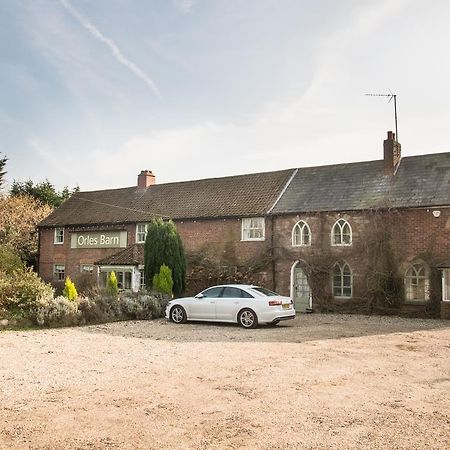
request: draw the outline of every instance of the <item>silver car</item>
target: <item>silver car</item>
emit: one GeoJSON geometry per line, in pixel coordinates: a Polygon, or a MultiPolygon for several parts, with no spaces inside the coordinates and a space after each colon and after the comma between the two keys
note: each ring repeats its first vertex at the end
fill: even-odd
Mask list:
{"type": "Polygon", "coordinates": [[[291,298],[282,296],[262,287],[247,285],[235,284],[233,285],[223,285],[211,287],[192,297],[181,298],[172,300],[167,305],[165,317],[178,324],[184,323],[188,320],[238,323],[245,328],[255,328],[260,324],[276,324],[283,320],[294,319],[296,315],[291,298]]]}

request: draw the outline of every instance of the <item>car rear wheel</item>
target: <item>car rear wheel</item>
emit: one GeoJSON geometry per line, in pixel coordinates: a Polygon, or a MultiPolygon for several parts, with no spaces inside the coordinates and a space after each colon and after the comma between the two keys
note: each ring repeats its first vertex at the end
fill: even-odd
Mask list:
{"type": "Polygon", "coordinates": [[[185,323],[187,319],[186,313],[183,307],[178,305],[177,305],[173,307],[172,308],[170,312],[170,317],[171,321],[178,324],[183,323],[185,323]]]}
{"type": "Polygon", "coordinates": [[[238,323],[244,328],[250,329],[252,328],[256,328],[258,324],[258,320],[256,314],[253,310],[246,308],[239,312],[238,319],[238,323]]]}

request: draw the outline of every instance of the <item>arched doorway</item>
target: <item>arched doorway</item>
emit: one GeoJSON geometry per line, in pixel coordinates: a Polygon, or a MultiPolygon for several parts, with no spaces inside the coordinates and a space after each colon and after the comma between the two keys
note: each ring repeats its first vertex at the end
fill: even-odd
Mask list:
{"type": "Polygon", "coordinates": [[[309,286],[307,278],[302,261],[298,261],[293,264],[291,271],[291,297],[293,298],[295,310],[299,312],[305,312],[312,308],[312,300],[310,286],[309,286]]]}

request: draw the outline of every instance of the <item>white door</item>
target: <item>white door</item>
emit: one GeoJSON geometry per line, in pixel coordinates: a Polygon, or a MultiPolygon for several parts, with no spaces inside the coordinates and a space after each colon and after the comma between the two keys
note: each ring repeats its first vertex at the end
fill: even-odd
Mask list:
{"type": "Polygon", "coordinates": [[[311,307],[310,302],[310,297],[311,293],[306,274],[302,268],[298,265],[294,268],[293,279],[293,294],[295,311],[304,312],[311,307]]]}

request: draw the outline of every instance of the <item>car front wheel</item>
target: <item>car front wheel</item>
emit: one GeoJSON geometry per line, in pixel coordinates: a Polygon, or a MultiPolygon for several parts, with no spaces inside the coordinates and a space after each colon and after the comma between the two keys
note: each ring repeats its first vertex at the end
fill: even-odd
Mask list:
{"type": "Polygon", "coordinates": [[[243,310],[239,312],[238,319],[238,323],[244,328],[250,329],[252,328],[256,328],[258,324],[258,320],[256,314],[253,310],[249,309],[243,309],[243,310]]]}
{"type": "Polygon", "coordinates": [[[170,317],[171,321],[178,324],[183,323],[185,323],[187,319],[186,313],[183,307],[178,305],[176,305],[171,309],[170,313],[170,317]]]}

